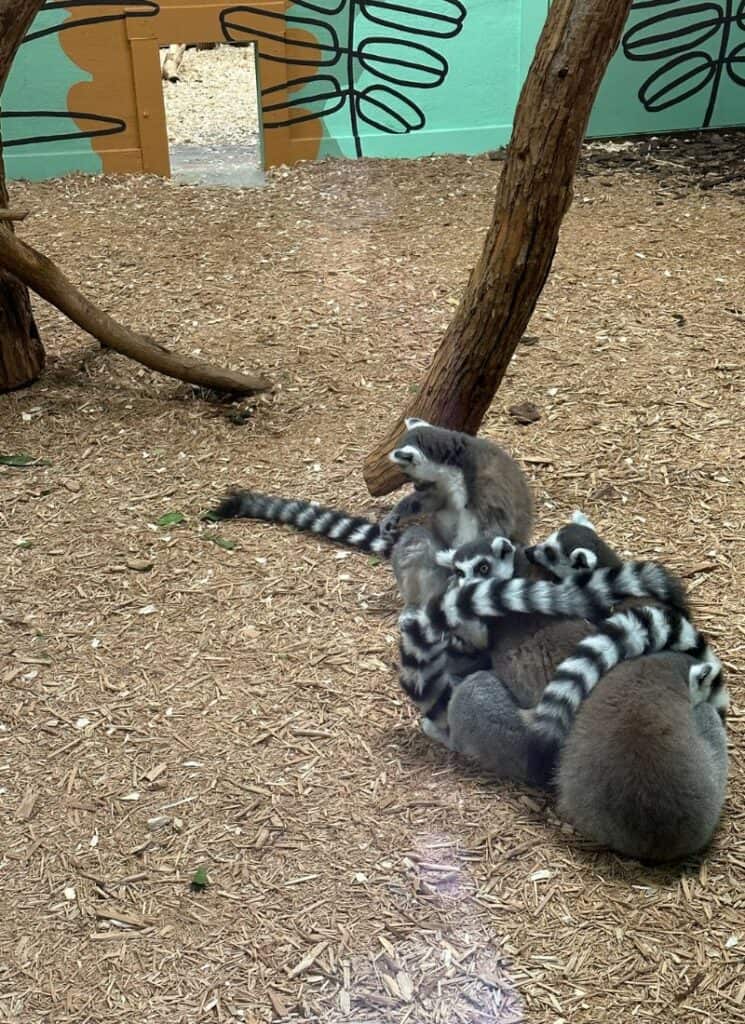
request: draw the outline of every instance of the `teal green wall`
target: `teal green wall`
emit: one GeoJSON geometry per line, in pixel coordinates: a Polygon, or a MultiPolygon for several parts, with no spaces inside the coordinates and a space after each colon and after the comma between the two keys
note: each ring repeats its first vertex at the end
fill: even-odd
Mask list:
{"type": "MultiPolygon", "coordinates": [[[[480,153],[507,143],[516,101],[548,8],[548,0],[391,0],[387,4],[365,0],[296,0],[287,11],[288,24],[311,31],[320,44],[322,66],[313,62],[316,51],[288,43],[288,79],[305,79],[302,89],[292,94],[290,124],[319,115],[322,129],[319,156],[415,157],[438,153],[480,153]],[[366,123],[371,117],[386,129],[366,123]]],[[[745,124],[745,17],[743,0],[639,0],[634,6],[621,45],[608,70],[590,120],[590,136],[654,133],[745,124]]],[[[71,85],[89,78],[65,54],[55,33],[22,45],[2,97],[5,165],[11,177],[44,178],[73,171],[100,172],[102,162],[74,120],[65,114],[71,85]],[[22,146],[6,145],[25,136],[39,140],[22,146]],[[15,111],[37,112],[21,120],[6,115],[15,111]],[[39,137],[63,134],[69,138],[46,142],[39,137]],[[40,112],[59,112],[62,117],[50,117],[40,112]]],[[[41,12],[32,30],[61,23],[67,16],[62,9],[41,12]]],[[[85,19],[85,5],[96,6],[95,0],[77,0],[74,17],[85,19]]],[[[107,118],[92,120],[91,130],[106,130],[107,118]]],[[[250,0],[242,16],[251,19],[250,0]]],[[[266,132],[271,131],[271,117],[265,117],[266,132]]]]}
{"type": "Polygon", "coordinates": [[[634,5],[624,33],[624,38],[606,73],[589,125],[589,134],[594,136],[670,132],[705,127],[745,125],[745,6],[738,0],[647,0],[634,5]]]}
{"type": "MultiPolygon", "coordinates": [[[[454,17],[458,0],[396,0],[409,13],[397,12],[397,28],[387,28],[388,36],[397,40],[390,53],[405,61],[407,46],[413,62],[418,59],[410,44],[424,44],[435,50],[447,73],[435,89],[393,84],[399,95],[393,106],[418,127],[404,134],[392,125],[388,134],[358,123],[356,137],[351,126],[350,101],[342,95],[351,82],[346,57],[334,59],[334,42],[343,47],[350,37],[356,49],[382,30],[368,18],[365,0],[315,0],[310,11],[307,0],[297,0],[288,13],[301,24],[321,18],[331,31],[320,34],[326,67],[293,72],[298,76],[310,74],[313,80],[296,95],[296,103],[325,93],[324,101],[309,104],[311,109],[322,114],[323,132],[320,155],[407,157],[449,152],[475,154],[507,143],[515,105],[548,10],[549,0],[463,0],[467,12],[458,34],[446,39],[426,36],[427,26],[438,26],[433,16],[454,17]],[[416,103],[426,123],[421,127],[409,103],[416,103]],[[337,90],[318,86],[335,76],[337,90]]],[[[639,0],[632,10],[622,44],[609,67],[591,116],[589,136],[655,133],[745,124],[745,18],[738,0],[639,0]]],[[[352,61],[351,84],[358,94],[379,83],[374,74],[352,61]]],[[[391,73],[407,78],[406,67],[390,67],[391,73]]]]}
{"type": "MultiPolygon", "coordinates": [[[[40,111],[65,113],[68,109],[67,96],[71,86],[90,77],[72,62],[61,47],[59,34],[54,33],[21,45],[16,56],[2,96],[2,111],[4,115],[0,120],[3,143],[3,156],[8,177],[36,180],[58,176],[77,171],[97,174],[102,168],[101,160],[93,150],[89,139],[79,138],[80,128],[70,116],[33,116],[20,118],[8,115],[16,111],[40,111]],[[72,137],[63,140],[34,142],[26,145],[12,145],[13,141],[30,137],[35,139],[62,134],[72,137]]],[[[53,10],[40,12],[31,30],[36,31],[59,24],[65,13],[53,10]]]]}
{"type": "MultiPolygon", "coordinates": [[[[383,27],[366,17],[364,2],[356,3],[352,21],[354,48],[380,53],[385,58],[402,63],[382,65],[382,70],[397,82],[383,81],[372,71],[353,60],[353,86],[359,95],[368,90],[392,89],[391,93],[380,94],[402,117],[415,125],[419,120],[412,104],[419,108],[426,124],[421,130],[404,132],[392,117],[387,120],[394,131],[389,135],[357,121],[357,137],[362,155],[374,157],[411,157],[437,153],[481,153],[508,140],[520,81],[521,0],[464,0],[465,18],[457,0],[409,0],[414,13],[396,13],[397,29],[383,27]],[[384,35],[392,39],[387,48],[366,41],[384,35]],[[441,77],[442,83],[433,88],[425,86],[441,77]],[[426,65],[427,70],[411,69],[410,64],[426,65]],[[417,48],[426,47],[431,53],[417,48]]],[[[320,155],[354,156],[357,149],[348,102],[339,110],[324,117],[324,134],[320,155]]],[[[340,38],[348,38],[352,3],[329,20],[340,38]]],[[[334,70],[346,85],[346,58],[334,70]]],[[[337,105],[336,99],[326,103],[327,108],[337,105]]],[[[299,96],[313,92],[310,85],[299,96]]],[[[289,13],[301,12],[296,4],[289,13]]],[[[324,67],[318,74],[330,73],[324,67]]]]}

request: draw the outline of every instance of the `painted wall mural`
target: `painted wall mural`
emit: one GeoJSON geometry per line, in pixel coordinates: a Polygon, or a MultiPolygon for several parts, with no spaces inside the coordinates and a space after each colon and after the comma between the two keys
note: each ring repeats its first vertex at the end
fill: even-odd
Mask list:
{"type": "MultiPolygon", "coordinates": [[[[444,83],[450,67],[442,51],[416,40],[423,38],[439,42],[459,35],[467,12],[460,0],[429,0],[392,3],[379,0],[331,0],[325,4],[306,0],[295,0],[292,12],[284,17],[284,25],[301,28],[315,39],[315,44],[302,39],[291,41],[283,57],[269,56],[265,59],[284,61],[289,74],[282,86],[296,95],[281,107],[282,114],[271,101],[272,92],[264,92],[264,129],[294,126],[310,120],[323,120],[343,110],[348,118],[347,134],[353,139],[355,156],[363,156],[362,128],[393,135],[421,131],[426,125],[425,109],[412,98],[416,90],[436,89],[444,83]]],[[[242,5],[226,9],[220,16],[226,40],[237,42],[254,35],[253,25],[258,12],[255,7],[242,5]]],[[[283,26],[278,26],[270,38],[275,42],[281,37],[283,26]]]]}
{"type": "MultiPolygon", "coordinates": [[[[47,0],[19,51],[3,95],[0,120],[7,171],[11,177],[43,178],[75,171],[169,173],[168,146],[159,64],[159,47],[172,43],[253,42],[257,47],[265,165],[329,156],[415,157],[439,153],[480,153],[504,144],[510,136],[512,114],[550,0],[259,0],[230,4],[223,0],[71,0],[47,0]]],[[[593,112],[588,132],[595,137],[745,124],[745,0],[636,0],[619,50],[610,65],[593,112]]]]}
{"type": "Polygon", "coordinates": [[[737,86],[745,86],[745,38],[741,35],[737,43],[736,29],[745,30],[745,0],[741,0],[736,11],[733,0],[716,3],[688,2],[671,7],[667,0],[649,0],[636,5],[636,9],[652,12],[626,33],[622,42],[624,56],[631,61],[658,62],[658,66],[648,75],[639,91],[639,99],[647,113],[663,111],[703,92],[708,96],[702,126],[707,127],[711,124],[724,74],[737,86]],[[712,44],[714,52],[705,48],[707,44],[712,44]]]}

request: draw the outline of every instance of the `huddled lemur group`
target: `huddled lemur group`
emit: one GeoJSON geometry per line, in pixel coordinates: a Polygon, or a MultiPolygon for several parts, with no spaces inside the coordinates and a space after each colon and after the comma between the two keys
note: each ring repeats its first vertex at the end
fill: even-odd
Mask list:
{"type": "Polygon", "coordinates": [[[656,562],[623,562],[580,513],[541,543],[529,547],[534,512],[530,488],[519,466],[505,451],[485,440],[408,418],[406,435],[389,456],[415,486],[379,524],[307,502],[242,491],[229,495],[212,514],[217,518],[252,517],[291,525],[355,548],[390,558],[404,606],[400,619],[400,685],[422,714],[422,728],[428,737],[474,760],[498,776],[556,790],[559,813],[591,839],[625,855],[648,861],[670,861],[696,853],[709,843],[722,811],[727,777],[726,711],[729,703],[720,663],[692,622],[682,584],[656,562]]]}

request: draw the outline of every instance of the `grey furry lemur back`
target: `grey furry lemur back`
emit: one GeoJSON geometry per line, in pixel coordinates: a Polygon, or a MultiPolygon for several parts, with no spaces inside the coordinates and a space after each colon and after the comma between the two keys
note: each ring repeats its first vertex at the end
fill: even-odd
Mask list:
{"type": "MultiPolygon", "coordinates": [[[[698,852],[710,842],[723,806],[727,776],[727,745],[723,717],[727,693],[712,686],[717,660],[706,661],[706,646],[691,623],[684,620],[685,597],[674,578],[644,568],[645,562],[625,567],[612,552],[613,567],[602,570],[590,604],[600,613],[604,595],[615,604],[623,591],[655,597],[652,608],[633,608],[609,619],[610,629],[588,623],[575,594],[595,573],[584,573],[543,590],[525,580],[472,582],[447,589],[424,608],[409,606],[402,615],[402,686],[424,713],[423,727],[427,735],[501,777],[536,784],[536,736],[531,709],[540,705],[552,680],[569,687],[566,707],[571,713],[571,726],[559,715],[562,732],[552,774],[560,814],[587,837],[622,854],[650,861],[676,860],[698,852]],[[491,636],[492,670],[457,677],[447,651],[449,633],[463,621],[482,616],[500,626],[491,636]],[[602,674],[601,686],[577,693],[578,676],[594,684],[602,674]],[[566,677],[557,672],[563,664],[571,670],[566,677]]],[[[420,572],[427,586],[438,579],[426,561],[423,538],[416,539],[421,558],[402,563],[398,552],[406,549],[405,536],[394,556],[394,570],[399,563],[402,597],[423,595],[414,577],[420,572]]],[[[592,550],[605,558],[603,546],[595,543],[592,550]]],[[[566,552],[566,565],[571,565],[574,548],[566,552]]]]}

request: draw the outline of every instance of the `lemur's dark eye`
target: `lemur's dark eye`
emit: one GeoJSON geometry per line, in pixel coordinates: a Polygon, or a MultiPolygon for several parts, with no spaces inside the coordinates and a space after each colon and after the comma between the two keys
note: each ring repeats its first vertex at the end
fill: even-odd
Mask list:
{"type": "Polygon", "coordinates": [[[490,571],[491,567],[488,561],[482,561],[477,567],[476,572],[481,576],[485,577],[490,575],[490,571]]]}
{"type": "Polygon", "coordinates": [[[552,547],[548,547],[544,549],[544,556],[548,562],[553,563],[557,561],[557,554],[556,550],[552,547]]]}
{"type": "Polygon", "coordinates": [[[456,568],[455,571],[456,576],[461,579],[465,578],[465,571],[461,568],[456,568]]]}

